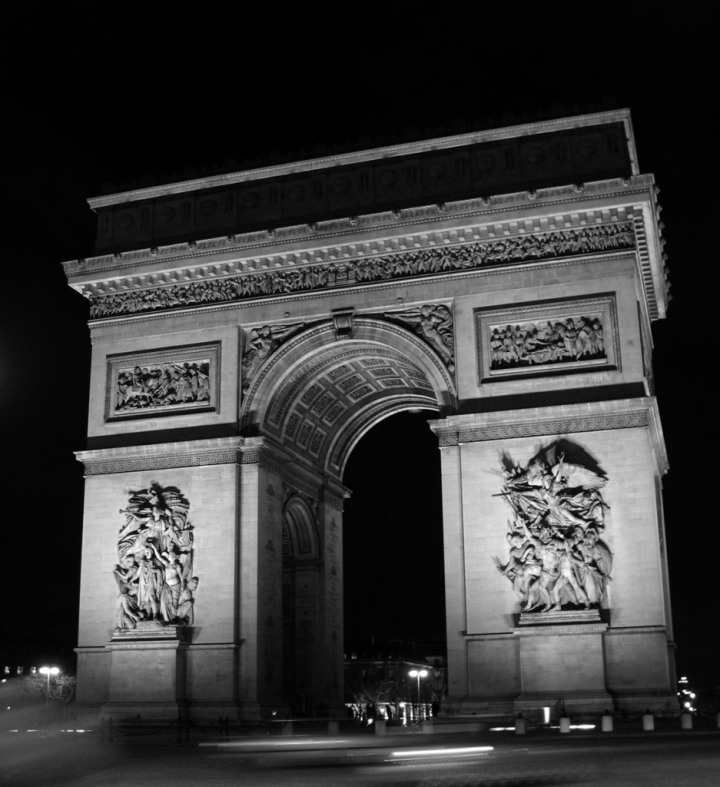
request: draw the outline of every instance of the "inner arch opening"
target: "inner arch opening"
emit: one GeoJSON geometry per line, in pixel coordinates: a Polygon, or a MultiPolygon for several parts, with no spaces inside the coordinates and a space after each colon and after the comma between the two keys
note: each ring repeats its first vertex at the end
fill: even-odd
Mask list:
{"type": "Polygon", "coordinates": [[[346,503],[343,517],[345,638],[347,652],[358,650],[371,653],[373,645],[377,651],[381,643],[400,640],[405,643],[444,643],[446,638],[440,455],[436,437],[426,425],[432,411],[398,413],[377,423],[355,445],[345,467],[343,482],[353,493],[346,503]]]}

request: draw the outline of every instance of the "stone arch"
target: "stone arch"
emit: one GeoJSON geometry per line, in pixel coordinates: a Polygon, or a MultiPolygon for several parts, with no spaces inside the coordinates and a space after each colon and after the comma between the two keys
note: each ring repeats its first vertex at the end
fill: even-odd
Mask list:
{"type": "Polygon", "coordinates": [[[282,526],[282,609],[283,643],[283,695],[292,712],[304,714],[318,703],[318,692],[321,681],[317,667],[320,660],[321,623],[323,606],[321,549],[316,516],[312,504],[301,494],[288,488],[289,495],[283,507],[282,526]]]}
{"type": "Polygon", "coordinates": [[[456,409],[456,394],[452,376],[442,360],[428,344],[405,328],[373,318],[356,317],[352,324],[351,338],[337,336],[334,324],[329,321],[305,330],[278,349],[267,361],[249,387],[242,409],[243,434],[270,437],[304,462],[339,479],[353,446],[378,421],[402,410],[425,409],[448,415],[456,409]]]}
{"type": "Polygon", "coordinates": [[[283,559],[288,558],[299,560],[316,560],[321,557],[317,529],[316,519],[308,503],[299,493],[291,493],[290,497],[286,500],[283,511],[283,548],[282,553],[283,559]]]}

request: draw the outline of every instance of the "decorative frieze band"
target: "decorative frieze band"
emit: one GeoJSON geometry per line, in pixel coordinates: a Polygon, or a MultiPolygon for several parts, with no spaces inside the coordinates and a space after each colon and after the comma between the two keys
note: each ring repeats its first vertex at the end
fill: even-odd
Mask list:
{"type": "Polygon", "coordinates": [[[544,636],[567,635],[598,634],[603,634],[608,628],[607,623],[595,623],[593,624],[577,624],[563,625],[533,626],[514,628],[513,633],[517,636],[544,636]]]}
{"type": "MultiPolygon", "coordinates": [[[[229,438],[234,444],[223,446],[209,447],[191,443],[164,444],[134,448],[108,449],[93,451],[76,452],[76,458],[85,465],[85,476],[156,470],[213,465],[237,463],[239,441],[243,438],[229,438]]],[[[220,439],[218,443],[226,442],[220,439]]]]}
{"type": "Polygon", "coordinates": [[[596,404],[582,404],[474,415],[451,416],[444,419],[429,422],[430,427],[438,436],[440,447],[455,446],[464,443],[512,439],[642,427],[647,427],[660,474],[664,474],[668,467],[667,457],[655,397],[646,397],[637,399],[618,400],[596,404]]]}
{"type": "Polygon", "coordinates": [[[441,245],[343,261],[336,259],[313,265],[302,265],[293,269],[265,270],[224,277],[220,269],[206,276],[203,272],[194,271],[188,276],[170,278],[166,275],[143,277],[131,283],[132,289],[122,289],[111,284],[105,292],[94,286],[84,292],[91,301],[90,316],[95,319],[191,306],[237,301],[265,296],[280,295],[404,278],[476,269],[482,266],[524,263],[584,254],[635,248],[635,229],[632,220],[614,222],[512,235],[450,246],[441,245]]]}
{"type": "Polygon", "coordinates": [[[505,424],[478,428],[464,429],[460,432],[440,433],[440,446],[453,445],[465,442],[474,442],[561,434],[648,426],[648,416],[646,411],[617,415],[588,416],[576,418],[564,418],[522,423],[505,424]]]}

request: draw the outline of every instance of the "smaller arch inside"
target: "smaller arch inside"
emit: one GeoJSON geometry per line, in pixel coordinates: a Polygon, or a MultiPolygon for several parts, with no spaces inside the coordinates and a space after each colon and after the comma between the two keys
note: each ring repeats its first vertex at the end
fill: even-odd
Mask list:
{"type": "Polygon", "coordinates": [[[316,708],[320,699],[317,695],[320,684],[318,679],[319,647],[322,638],[320,628],[322,616],[321,606],[323,598],[322,575],[322,565],[317,523],[317,513],[313,509],[313,504],[298,493],[290,495],[284,506],[282,524],[282,575],[283,663],[283,698],[293,714],[304,715],[311,709],[316,708]]]}

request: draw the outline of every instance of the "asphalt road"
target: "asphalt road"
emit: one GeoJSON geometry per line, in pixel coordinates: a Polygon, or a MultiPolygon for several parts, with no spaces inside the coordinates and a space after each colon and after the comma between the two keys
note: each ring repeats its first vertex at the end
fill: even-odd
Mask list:
{"type": "Polygon", "coordinates": [[[63,735],[7,734],[0,735],[0,786],[37,787],[60,785],[71,787],[151,787],[155,785],[218,787],[332,786],[399,785],[406,787],[523,787],[527,785],[614,785],[656,785],[720,787],[720,733],[693,733],[668,735],[654,732],[650,736],[517,738],[511,735],[447,743],[420,739],[382,742],[368,737],[360,742],[343,740],[330,749],[298,740],[280,750],[266,744],[219,745],[215,742],[181,744],[151,739],[102,742],[92,737],[73,739],[63,735]],[[492,751],[466,751],[471,747],[492,746],[492,751]]]}

